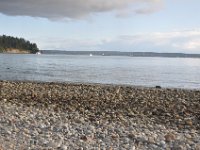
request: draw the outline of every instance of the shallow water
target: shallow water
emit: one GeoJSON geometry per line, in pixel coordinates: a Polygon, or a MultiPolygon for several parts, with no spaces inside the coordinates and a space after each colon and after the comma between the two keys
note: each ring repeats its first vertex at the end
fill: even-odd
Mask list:
{"type": "Polygon", "coordinates": [[[141,86],[148,86],[150,87],[158,85],[164,87],[183,88],[196,89],[196,88],[200,89],[200,59],[192,58],[164,58],[142,57],[128,57],[106,56],[91,56],[61,55],[41,55],[0,54],[0,80],[19,80],[44,81],[73,82],[96,83],[121,84],[125,84],[141,86]]]}

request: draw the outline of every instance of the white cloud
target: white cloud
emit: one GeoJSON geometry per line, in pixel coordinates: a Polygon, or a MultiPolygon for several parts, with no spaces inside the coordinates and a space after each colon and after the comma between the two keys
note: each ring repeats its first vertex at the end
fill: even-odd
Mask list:
{"type": "Polygon", "coordinates": [[[199,40],[200,36],[198,39],[193,39],[186,42],[182,44],[174,44],[174,46],[180,49],[184,49],[189,51],[187,52],[192,51],[199,51],[200,53],[200,38],[199,40]]]}
{"type": "Polygon", "coordinates": [[[37,43],[41,49],[51,49],[74,50],[78,50],[82,51],[89,50],[95,50],[128,51],[136,51],[159,52],[173,52],[196,53],[200,53],[200,30],[195,30],[176,31],[172,32],[158,32],[142,34],[132,35],[124,35],[114,38],[108,38],[96,40],[94,39],[65,39],[59,38],[47,39],[39,39],[37,43]]]}
{"type": "Polygon", "coordinates": [[[35,38],[32,40],[37,41],[38,39],[38,42],[36,42],[38,45],[40,49],[55,50],[60,50],[77,51],[81,51],[94,50],[98,50],[98,45],[102,44],[101,43],[100,41],[88,39],[80,39],[62,38],[35,38]]]}
{"type": "Polygon", "coordinates": [[[0,13],[13,16],[22,16],[41,17],[51,19],[77,19],[88,16],[95,13],[108,12],[113,11],[117,13],[123,12],[124,11],[129,12],[133,11],[136,13],[151,13],[155,11],[156,11],[155,8],[159,8],[161,3],[162,3],[162,0],[0,0],[0,13]]]}

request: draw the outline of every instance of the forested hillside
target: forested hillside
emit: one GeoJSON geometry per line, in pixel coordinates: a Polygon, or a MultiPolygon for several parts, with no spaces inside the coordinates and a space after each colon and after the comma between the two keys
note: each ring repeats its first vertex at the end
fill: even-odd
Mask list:
{"type": "Polygon", "coordinates": [[[14,50],[23,51],[27,51],[27,53],[35,53],[39,51],[39,50],[36,44],[24,39],[24,38],[11,37],[11,36],[2,35],[1,37],[0,35],[0,52],[5,52],[14,50]]]}

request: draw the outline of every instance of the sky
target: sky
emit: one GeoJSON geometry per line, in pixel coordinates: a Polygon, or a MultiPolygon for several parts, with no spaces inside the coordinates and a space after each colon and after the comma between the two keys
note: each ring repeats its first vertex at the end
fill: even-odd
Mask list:
{"type": "Polygon", "coordinates": [[[0,35],[4,34],[17,37],[22,37],[36,43],[41,50],[50,50],[95,51],[119,51],[142,52],[156,52],[189,53],[200,53],[200,6],[200,0],[0,0],[0,35]]]}

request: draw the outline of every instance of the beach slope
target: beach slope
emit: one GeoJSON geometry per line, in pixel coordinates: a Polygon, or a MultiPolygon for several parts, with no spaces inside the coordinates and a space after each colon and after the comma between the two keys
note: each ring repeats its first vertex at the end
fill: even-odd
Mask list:
{"type": "Polygon", "coordinates": [[[61,83],[14,82],[0,81],[0,136],[0,141],[2,149],[21,149],[25,148],[42,149],[46,148],[59,149],[77,149],[81,148],[86,149],[154,149],[200,149],[200,90],[150,88],[115,85],[85,84],[61,83]]]}

